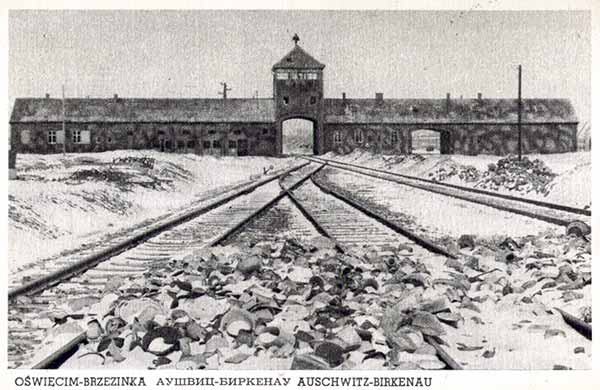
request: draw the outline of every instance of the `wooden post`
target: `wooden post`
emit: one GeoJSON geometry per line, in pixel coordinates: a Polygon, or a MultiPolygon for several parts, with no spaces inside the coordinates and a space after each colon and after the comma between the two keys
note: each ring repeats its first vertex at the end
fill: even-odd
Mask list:
{"type": "Polygon", "coordinates": [[[522,105],[521,86],[522,70],[521,65],[518,65],[518,156],[519,162],[522,158],[522,123],[521,125],[522,119],[522,105]]]}
{"type": "Polygon", "coordinates": [[[66,153],[66,143],[67,139],[66,130],[66,121],[65,100],[65,87],[63,83],[62,88],[62,121],[63,141],[63,155],[67,154],[66,153]]]}
{"type": "Polygon", "coordinates": [[[229,89],[226,82],[222,82],[220,83],[223,87],[223,91],[218,93],[223,96],[223,100],[226,100],[227,98],[227,92],[232,90],[231,89],[230,87],[229,89]]]}

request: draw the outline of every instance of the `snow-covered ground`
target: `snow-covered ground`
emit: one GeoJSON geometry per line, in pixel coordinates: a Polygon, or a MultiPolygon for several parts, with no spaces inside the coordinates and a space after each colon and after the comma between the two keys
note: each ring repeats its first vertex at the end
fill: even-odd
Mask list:
{"type": "MultiPolygon", "coordinates": [[[[356,173],[332,169],[325,172],[327,179],[333,182],[339,188],[344,188],[354,194],[362,194],[371,198],[376,203],[395,215],[403,215],[414,224],[420,233],[436,239],[446,236],[457,238],[466,234],[488,239],[495,236],[506,236],[519,237],[529,235],[535,235],[545,231],[557,231],[560,227],[548,223],[494,208],[410,187],[399,185],[395,183],[376,179],[356,173]]],[[[405,224],[412,224],[406,220],[405,224]]]]}
{"type": "MultiPolygon", "coordinates": [[[[554,154],[538,154],[526,155],[530,160],[539,159],[545,163],[557,176],[547,185],[547,194],[532,192],[518,192],[500,188],[499,192],[576,207],[585,207],[591,203],[591,155],[589,151],[554,154]]],[[[481,173],[487,170],[489,164],[498,162],[500,156],[484,155],[471,156],[463,155],[426,155],[420,156],[414,155],[406,156],[376,155],[366,151],[357,150],[347,155],[338,155],[330,152],[321,157],[387,170],[398,173],[426,178],[430,178],[430,173],[434,173],[442,169],[448,170],[452,167],[473,166],[481,173]]],[[[475,186],[477,182],[469,182],[462,180],[457,176],[451,176],[444,182],[466,186],[475,186]]]]}
{"type": "Polygon", "coordinates": [[[84,242],[96,241],[102,236],[150,219],[175,211],[211,194],[262,177],[265,168],[280,169],[294,164],[295,160],[258,157],[221,157],[158,153],[153,151],[113,151],[101,153],[40,155],[18,155],[17,166],[18,180],[9,181],[9,237],[8,260],[10,269],[78,247],[84,242]],[[154,158],[154,165],[151,169],[137,163],[113,163],[117,158],[154,158]]]}

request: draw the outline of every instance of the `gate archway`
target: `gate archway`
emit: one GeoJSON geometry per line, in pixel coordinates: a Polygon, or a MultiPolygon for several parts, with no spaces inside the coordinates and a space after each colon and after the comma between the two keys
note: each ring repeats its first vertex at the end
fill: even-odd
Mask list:
{"type": "Polygon", "coordinates": [[[292,117],[282,120],[280,125],[281,131],[281,150],[283,155],[313,155],[317,154],[318,147],[317,144],[317,124],[314,120],[302,117],[292,117]]]}
{"type": "Polygon", "coordinates": [[[410,131],[410,154],[451,154],[452,152],[451,136],[449,131],[439,129],[425,128],[414,129],[410,131]]]}

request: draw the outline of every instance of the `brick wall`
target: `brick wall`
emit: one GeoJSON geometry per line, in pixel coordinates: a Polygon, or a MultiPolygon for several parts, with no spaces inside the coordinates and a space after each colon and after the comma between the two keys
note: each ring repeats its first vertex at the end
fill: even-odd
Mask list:
{"type": "MultiPolygon", "coordinates": [[[[98,152],[121,149],[152,149],[172,152],[205,154],[205,142],[210,142],[211,147],[218,145],[218,154],[226,155],[230,153],[230,146],[236,146],[231,150],[237,150],[239,145],[246,150],[244,154],[272,156],[276,155],[275,140],[276,132],[274,123],[171,123],[167,124],[157,123],[101,123],[79,124],[68,123],[66,127],[66,149],[67,153],[84,152],[98,152]],[[74,130],[90,131],[89,144],[74,144],[72,138],[74,130]]],[[[63,153],[63,143],[48,143],[48,131],[62,131],[62,123],[17,123],[11,125],[11,144],[17,153],[63,153]],[[28,135],[23,138],[24,131],[28,135]]]]}
{"type": "MultiPolygon", "coordinates": [[[[518,152],[517,126],[513,124],[464,124],[450,125],[446,124],[434,125],[386,124],[326,124],[323,134],[324,152],[333,151],[340,153],[347,153],[358,147],[378,153],[393,154],[410,153],[412,142],[411,133],[417,129],[439,130],[442,153],[467,154],[482,154],[505,155],[518,152]],[[341,142],[335,143],[336,132],[340,133],[341,142]],[[362,132],[362,139],[357,133],[362,132]]],[[[547,124],[522,124],[522,152],[528,154],[539,153],[559,153],[576,151],[576,145],[577,123],[551,123],[547,124]]]]}

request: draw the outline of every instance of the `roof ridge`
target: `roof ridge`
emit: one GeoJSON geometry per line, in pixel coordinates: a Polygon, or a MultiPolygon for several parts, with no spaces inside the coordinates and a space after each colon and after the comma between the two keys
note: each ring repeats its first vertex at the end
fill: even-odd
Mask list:
{"type": "Polygon", "coordinates": [[[299,45],[295,44],[294,48],[293,48],[277,62],[273,65],[272,69],[285,68],[315,68],[322,69],[326,66],[317,60],[299,45]],[[294,52],[299,52],[300,58],[293,56],[294,52]],[[288,62],[288,58],[292,58],[292,60],[288,62]],[[301,57],[305,57],[303,62],[301,57]]]}

